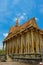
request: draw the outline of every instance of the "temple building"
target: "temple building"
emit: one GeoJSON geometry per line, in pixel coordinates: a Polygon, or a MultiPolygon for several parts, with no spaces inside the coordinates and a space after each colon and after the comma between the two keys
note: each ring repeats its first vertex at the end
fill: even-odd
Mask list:
{"type": "Polygon", "coordinates": [[[31,18],[31,19],[24,23],[25,24],[19,25],[18,20],[17,18],[16,23],[16,25],[11,27],[9,31],[8,36],[4,39],[3,44],[3,53],[5,48],[6,52],[4,53],[8,54],[12,53],[17,54],[33,54],[31,53],[35,54],[33,53],[38,53],[38,54],[42,52],[43,54],[43,30],[39,29],[36,22],[35,18],[31,18]]]}

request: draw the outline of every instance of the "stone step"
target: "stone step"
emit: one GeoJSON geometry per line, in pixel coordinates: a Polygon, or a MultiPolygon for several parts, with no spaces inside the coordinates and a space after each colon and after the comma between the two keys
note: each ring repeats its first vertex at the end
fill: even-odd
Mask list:
{"type": "Polygon", "coordinates": [[[7,60],[5,61],[13,61],[7,54],[7,60]]]}

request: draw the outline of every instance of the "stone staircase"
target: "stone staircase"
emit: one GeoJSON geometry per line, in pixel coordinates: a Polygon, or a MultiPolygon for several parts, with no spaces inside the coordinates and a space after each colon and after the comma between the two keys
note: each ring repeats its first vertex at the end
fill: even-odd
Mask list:
{"type": "Polygon", "coordinates": [[[10,59],[12,58],[7,55],[7,60],[5,61],[9,62],[7,61],[11,62],[10,61],[12,62],[14,60],[10,59]]]}

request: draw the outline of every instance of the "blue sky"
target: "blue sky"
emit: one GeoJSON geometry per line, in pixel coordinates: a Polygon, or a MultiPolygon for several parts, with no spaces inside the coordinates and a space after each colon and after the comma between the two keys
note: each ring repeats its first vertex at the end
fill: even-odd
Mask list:
{"type": "Polygon", "coordinates": [[[0,0],[0,49],[2,46],[2,42],[7,35],[9,31],[10,27],[15,25],[16,18],[18,18],[19,22],[20,25],[27,21],[28,20],[33,17],[35,17],[37,23],[40,29],[43,29],[43,0],[0,0]]]}

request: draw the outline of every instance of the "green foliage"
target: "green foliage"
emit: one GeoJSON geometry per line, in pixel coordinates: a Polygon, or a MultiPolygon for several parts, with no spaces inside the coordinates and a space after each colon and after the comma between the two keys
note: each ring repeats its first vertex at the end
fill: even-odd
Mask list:
{"type": "Polygon", "coordinates": [[[2,50],[0,48],[0,54],[2,54],[2,50]]]}

